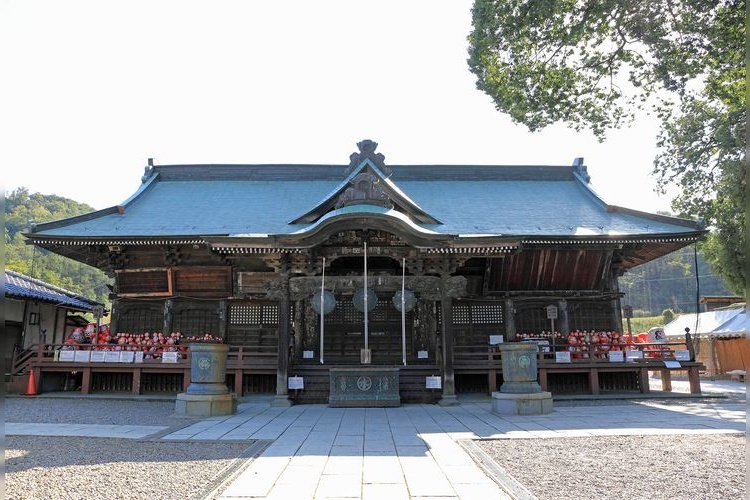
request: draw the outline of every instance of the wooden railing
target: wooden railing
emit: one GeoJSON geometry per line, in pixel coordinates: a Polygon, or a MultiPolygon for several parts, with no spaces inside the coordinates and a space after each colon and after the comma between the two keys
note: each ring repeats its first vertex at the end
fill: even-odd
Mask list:
{"type": "MultiPolygon", "coordinates": [[[[66,389],[72,373],[76,379],[73,386],[84,394],[100,388],[116,387],[112,390],[125,390],[134,394],[141,394],[142,390],[152,388],[168,391],[175,387],[174,377],[179,376],[183,382],[177,384],[184,391],[190,383],[190,350],[188,346],[179,346],[171,351],[104,350],[107,346],[84,344],[49,344],[41,343],[18,353],[13,359],[14,374],[20,377],[33,371],[39,391],[45,384],[45,375],[48,379],[59,378],[66,389]],[[165,379],[164,384],[157,381],[161,377],[165,379]],[[107,377],[113,380],[102,380],[107,377]]],[[[266,375],[275,375],[278,362],[276,350],[271,348],[260,349],[255,346],[230,346],[227,358],[227,377],[229,385],[237,394],[242,395],[242,388],[248,385],[246,377],[266,375]]]]}
{"type": "Polygon", "coordinates": [[[19,345],[14,345],[14,350],[11,362],[10,373],[11,376],[15,376],[20,375],[26,372],[30,363],[35,357],[37,353],[37,347],[33,346],[26,349],[21,349],[19,345]]]}
{"type": "MultiPolygon", "coordinates": [[[[28,349],[15,351],[12,363],[12,374],[17,377],[34,370],[36,383],[41,387],[43,377],[47,374],[52,378],[77,374],[76,384],[83,394],[115,385],[135,394],[140,394],[145,387],[174,387],[175,377],[181,377],[183,391],[190,383],[190,350],[185,346],[180,346],[176,352],[145,352],[121,362],[118,353],[135,351],[102,351],[101,346],[89,345],[54,344],[41,343],[28,349]],[[170,379],[167,384],[152,382],[162,376],[170,379]],[[111,377],[118,382],[102,381],[102,377],[111,377]]],[[[661,372],[663,390],[671,391],[671,373],[684,371],[688,375],[691,393],[701,393],[699,372],[706,368],[693,358],[679,361],[679,367],[667,367],[664,361],[677,361],[676,351],[687,350],[692,356],[692,346],[685,342],[670,341],[646,344],[632,344],[627,346],[644,354],[642,358],[620,362],[610,361],[607,356],[596,356],[596,347],[611,347],[617,344],[580,344],[589,347],[589,357],[572,357],[569,363],[555,361],[556,353],[567,349],[568,344],[558,344],[546,351],[540,349],[538,356],[539,383],[545,391],[550,385],[550,376],[559,377],[574,374],[585,382],[582,389],[594,394],[599,394],[601,380],[622,375],[623,380],[633,380],[637,390],[648,392],[648,372],[661,372]]],[[[227,361],[227,383],[231,390],[239,395],[243,395],[243,387],[259,386],[275,389],[278,357],[276,346],[230,346],[227,361]]],[[[489,393],[497,391],[502,372],[501,353],[493,346],[458,346],[454,348],[454,368],[456,375],[486,376],[489,393]]],[[[314,401],[322,397],[315,388],[320,376],[320,391],[326,392],[327,366],[294,364],[289,374],[306,373],[310,378],[310,391],[301,400],[314,401]]],[[[418,400],[424,374],[440,375],[440,366],[425,365],[411,367],[406,371],[410,374],[402,377],[402,390],[408,386],[411,400],[418,400]]]]}

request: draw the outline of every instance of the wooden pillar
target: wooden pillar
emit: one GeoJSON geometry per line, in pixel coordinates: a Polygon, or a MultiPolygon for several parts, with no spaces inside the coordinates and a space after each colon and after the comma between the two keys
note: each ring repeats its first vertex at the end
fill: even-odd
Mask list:
{"type": "Polygon", "coordinates": [[[699,374],[698,367],[690,367],[688,370],[688,377],[689,381],[690,393],[694,395],[700,395],[701,393],[700,375],[699,374]]]}
{"type": "Polygon", "coordinates": [[[439,404],[445,406],[450,406],[458,404],[455,389],[455,381],[453,355],[453,331],[452,298],[448,295],[445,285],[445,281],[443,281],[443,294],[441,299],[442,317],[442,337],[443,393],[439,404]]]}
{"type": "Polygon", "coordinates": [[[173,299],[168,299],[164,302],[163,325],[163,332],[165,336],[172,332],[172,328],[173,304],[173,299]]]}
{"type": "Polygon", "coordinates": [[[543,368],[539,368],[538,375],[539,379],[539,383],[542,391],[548,391],[548,378],[547,369],[543,368]]]}
{"type": "Polygon", "coordinates": [[[218,305],[219,329],[219,335],[226,340],[227,339],[228,331],[229,320],[228,315],[228,300],[221,300],[218,305]]]}
{"type": "Polygon", "coordinates": [[[647,367],[641,367],[638,371],[638,375],[640,387],[640,393],[649,393],[650,391],[649,373],[647,367]]]}
{"type": "Polygon", "coordinates": [[[569,315],[568,316],[567,302],[564,298],[558,302],[559,318],[557,328],[562,335],[563,339],[567,338],[567,337],[570,332],[569,315]]]}
{"type": "Polygon", "coordinates": [[[514,302],[512,299],[506,299],[505,302],[505,341],[514,341],[516,338],[515,311],[514,302]]]}
{"type": "Polygon", "coordinates": [[[86,367],[82,369],[82,377],[81,394],[89,394],[91,389],[91,367],[86,367]]]}
{"type": "Polygon", "coordinates": [[[590,390],[592,395],[597,395],[600,393],[599,382],[599,373],[598,368],[594,368],[592,367],[589,371],[589,380],[590,390]]]}
{"type": "Polygon", "coordinates": [[[288,395],[288,374],[289,370],[291,325],[290,316],[289,278],[286,273],[279,278],[282,280],[282,292],[278,298],[279,310],[279,318],[278,341],[276,395],[271,406],[291,406],[292,403],[288,395]]]}
{"type": "Polygon", "coordinates": [[[668,369],[661,370],[661,374],[662,390],[667,392],[671,392],[672,390],[671,375],[671,371],[668,369]]]}
{"type": "Polygon", "coordinates": [[[131,391],[133,395],[140,395],[141,391],[141,368],[134,368],[132,374],[132,384],[131,391]]]}

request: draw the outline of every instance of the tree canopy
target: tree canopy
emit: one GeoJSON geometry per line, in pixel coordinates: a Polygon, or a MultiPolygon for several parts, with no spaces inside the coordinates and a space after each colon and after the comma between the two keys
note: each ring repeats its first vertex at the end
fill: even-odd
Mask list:
{"type": "Polygon", "coordinates": [[[477,87],[492,97],[497,109],[534,132],[554,123],[563,123],[577,130],[590,130],[602,141],[610,130],[630,124],[639,113],[652,113],[663,121],[654,166],[656,189],[664,192],[666,186],[677,185],[681,192],[672,202],[672,208],[681,216],[702,218],[712,230],[704,246],[708,261],[735,292],[745,291],[745,153],[746,135],[745,0],[667,0],[652,2],[626,0],[475,0],[473,10],[473,30],[469,37],[469,68],[477,77],[477,87]]]}

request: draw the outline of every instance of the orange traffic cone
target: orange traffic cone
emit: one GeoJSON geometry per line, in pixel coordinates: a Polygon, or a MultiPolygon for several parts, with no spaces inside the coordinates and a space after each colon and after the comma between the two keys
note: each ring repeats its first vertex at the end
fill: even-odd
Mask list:
{"type": "Polygon", "coordinates": [[[29,373],[27,387],[25,395],[37,395],[37,390],[35,376],[34,371],[33,369],[29,371],[29,373]]]}

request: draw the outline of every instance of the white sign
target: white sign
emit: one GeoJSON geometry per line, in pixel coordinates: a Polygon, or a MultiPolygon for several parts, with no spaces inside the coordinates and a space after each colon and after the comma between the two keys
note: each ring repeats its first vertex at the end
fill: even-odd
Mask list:
{"type": "Polygon", "coordinates": [[[559,351],[555,352],[555,359],[556,363],[570,363],[571,361],[570,352],[568,351],[559,351]]]}
{"type": "Polygon", "coordinates": [[[105,352],[107,351],[92,351],[90,356],[90,360],[92,363],[99,362],[105,362],[105,352]]]}
{"type": "Polygon", "coordinates": [[[428,351],[426,350],[422,350],[418,351],[418,359],[428,359],[428,351]]]}
{"type": "Polygon", "coordinates": [[[134,362],[138,363],[142,363],[144,358],[144,352],[142,351],[135,351],[134,354],[134,362]]]}
{"type": "Polygon", "coordinates": [[[307,350],[303,351],[303,358],[306,359],[313,359],[314,355],[314,351],[310,350],[307,350]]]}
{"type": "Polygon", "coordinates": [[[120,351],[120,357],[119,361],[125,363],[132,363],[134,360],[134,354],[136,354],[132,351],[120,351]]]}
{"type": "Polygon", "coordinates": [[[60,351],[59,352],[59,361],[68,362],[73,362],[75,358],[75,352],[77,351],[69,350],[62,350],[60,351]]]}
{"type": "Polygon", "coordinates": [[[626,356],[627,360],[631,361],[637,359],[642,359],[643,357],[643,352],[639,350],[630,350],[626,351],[626,356]]]}
{"type": "Polygon", "coordinates": [[[489,338],[489,344],[491,345],[495,345],[500,344],[504,342],[504,335],[490,335],[489,338]]]}
{"type": "Polygon", "coordinates": [[[165,363],[177,363],[179,359],[179,353],[175,351],[175,352],[169,351],[171,352],[164,352],[162,356],[162,362],[165,363]]]}
{"type": "Polygon", "coordinates": [[[685,361],[690,361],[690,354],[689,350],[683,349],[679,349],[681,350],[675,350],[674,352],[675,358],[676,360],[685,361]]]}
{"type": "Polygon", "coordinates": [[[609,361],[612,362],[624,362],[624,352],[622,351],[609,351],[608,353],[609,361]]]}
{"type": "Polygon", "coordinates": [[[558,310],[556,306],[554,305],[548,305],[546,309],[547,315],[547,319],[557,319],[558,315],[558,310]]]}
{"type": "Polygon", "coordinates": [[[441,389],[442,385],[441,384],[441,377],[439,376],[427,376],[426,379],[426,388],[429,389],[441,389]]]}
{"type": "Polygon", "coordinates": [[[119,362],[120,360],[120,352],[118,351],[105,351],[105,362],[119,362]]]}
{"type": "Polygon", "coordinates": [[[304,378],[302,377],[295,376],[293,377],[289,377],[288,380],[288,389],[293,389],[295,390],[300,389],[304,389],[304,378]]]}
{"type": "Polygon", "coordinates": [[[77,362],[89,362],[90,360],[90,351],[86,350],[84,351],[78,350],[80,351],[73,351],[75,352],[74,361],[77,362]]]}
{"type": "Polygon", "coordinates": [[[670,368],[680,368],[681,366],[682,365],[678,362],[680,361],[669,360],[665,360],[664,363],[665,367],[670,368]]]}

